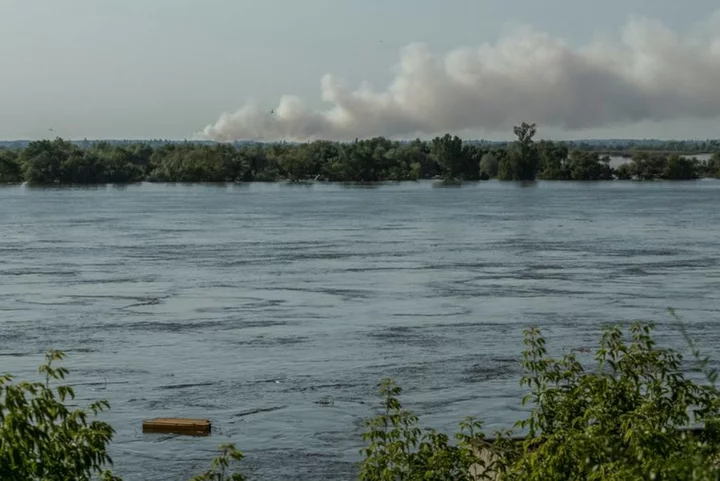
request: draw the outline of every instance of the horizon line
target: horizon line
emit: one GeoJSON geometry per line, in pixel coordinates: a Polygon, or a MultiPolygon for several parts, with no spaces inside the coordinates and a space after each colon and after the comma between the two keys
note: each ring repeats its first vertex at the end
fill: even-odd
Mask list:
{"type": "MultiPolygon", "coordinates": [[[[392,141],[405,142],[411,142],[416,140],[429,141],[441,135],[424,138],[419,137],[399,139],[379,135],[372,137],[368,137],[346,140],[340,140],[318,139],[306,141],[299,141],[278,139],[274,140],[262,140],[240,139],[229,141],[223,141],[203,139],[175,138],[150,137],[144,138],[101,137],[95,138],[71,138],[59,136],[33,139],[24,138],[4,139],[0,138],[0,143],[9,143],[30,142],[60,139],[71,142],[95,142],[110,141],[133,142],[146,142],[151,141],[174,142],[229,143],[307,143],[322,141],[337,143],[350,143],[356,140],[369,140],[375,138],[384,138],[392,141]]],[[[643,141],[664,142],[697,142],[720,141],[720,137],[716,138],[668,138],[646,137],[636,137],[622,138],[604,137],[573,139],[569,139],[540,137],[536,140],[547,140],[555,142],[635,142],[643,141]]],[[[513,142],[517,139],[498,139],[462,137],[458,136],[464,141],[502,143],[513,142]]]]}

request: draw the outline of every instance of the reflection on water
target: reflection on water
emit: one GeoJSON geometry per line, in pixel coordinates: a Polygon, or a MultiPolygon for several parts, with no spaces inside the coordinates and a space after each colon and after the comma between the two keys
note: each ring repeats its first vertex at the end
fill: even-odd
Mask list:
{"type": "Polygon", "coordinates": [[[704,347],[718,343],[720,184],[714,180],[693,182],[533,183],[526,185],[483,182],[436,190],[432,182],[362,186],[262,184],[244,185],[144,185],[37,189],[18,186],[0,189],[0,369],[31,377],[45,349],[66,349],[81,400],[108,398],[113,406],[107,418],[119,430],[112,450],[118,472],[128,480],[181,479],[205,467],[217,444],[231,440],[248,453],[246,466],[256,479],[349,479],[354,476],[363,418],[370,414],[377,382],[384,376],[395,377],[405,389],[409,405],[430,425],[448,430],[469,413],[486,420],[489,428],[507,427],[520,416],[519,360],[523,327],[541,324],[555,350],[568,351],[593,345],[602,322],[629,319],[658,320],[663,342],[680,343],[664,310],[669,306],[679,309],[704,347]],[[210,417],[216,425],[210,438],[184,438],[141,434],[141,419],[158,416],[210,417]]]}

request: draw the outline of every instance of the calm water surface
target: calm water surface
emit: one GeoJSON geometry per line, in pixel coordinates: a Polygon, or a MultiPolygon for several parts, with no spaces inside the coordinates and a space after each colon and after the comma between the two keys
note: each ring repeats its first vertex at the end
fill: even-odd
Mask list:
{"type": "Polygon", "coordinates": [[[405,388],[407,403],[427,425],[450,430],[469,413],[484,419],[490,429],[507,427],[521,415],[518,360],[522,349],[522,328],[540,324],[557,353],[593,345],[603,322],[632,319],[657,320],[663,342],[679,345],[679,337],[665,311],[670,305],[681,312],[702,344],[710,348],[720,342],[720,181],[686,182],[540,183],[527,185],[493,182],[441,189],[428,182],[375,187],[263,185],[237,186],[171,185],[56,189],[0,188],[0,370],[31,377],[45,349],[65,349],[81,404],[100,397],[110,400],[113,409],[106,417],[118,430],[112,450],[117,472],[128,480],[183,480],[206,466],[216,445],[232,440],[247,454],[245,467],[254,480],[353,479],[363,419],[372,413],[377,381],[391,375],[405,388]],[[202,439],[141,434],[141,419],[159,416],[208,417],[214,421],[214,436],[202,439]]]}

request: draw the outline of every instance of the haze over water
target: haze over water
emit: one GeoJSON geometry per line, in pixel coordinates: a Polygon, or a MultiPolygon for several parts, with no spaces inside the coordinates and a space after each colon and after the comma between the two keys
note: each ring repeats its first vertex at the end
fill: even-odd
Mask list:
{"type": "Polygon", "coordinates": [[[0,187],[0,371],[30,377],[49,348],[65,350],[80,403],[106,397],[113,407],[106,417],[118,431],[111,447],[117,473],[129,480],[184,480],[205,468],[217,445],[231,440],[248,455],[243,464],[253,479],[351,479],[355,474],[363,418],[370,416],[378,381],[390,375],[405,388],[404,401],[428,425],[449,430],[471,413],[487,422],[489,430],[508,427],[520,416],[522,328],[540,324],[556,353],[595,346],[602,323],[634,319],[658,321],[660,340],[673,346],[683,345],[665,309],[675,307],[690,325],[690,332],[711,355],[720,338],[720,236],[720,181],[621,183],[478,183],[456,188],[437,188],[431,181],[367,187],[332,185],[143,185],[79,188],[0,187]],[[214,421],[214,434],[206,439],[141,434],[141,420],[161,416],[208,417],[214,421]]]}

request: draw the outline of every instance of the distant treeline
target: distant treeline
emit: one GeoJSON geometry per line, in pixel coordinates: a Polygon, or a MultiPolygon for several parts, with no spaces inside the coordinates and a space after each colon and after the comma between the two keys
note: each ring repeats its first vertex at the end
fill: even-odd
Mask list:
{"type": "MultiPolygon", "coordinates": [[[[572,150],[595,151],[614,156],[630,156],[633,151],[646,151],[670,153],[676,153],[687,155],[720,151],[720,139],[694,140],[629,139],[588,139],[562,141],[572,150]]],[[[129,146],[135,144],[145,144],[154,148],[158,148],[168,144],[181,144],[214,145],[220,142],[205,140],[186,140],[152,139],[135,140],[129,139],[110,139],[86,140],[75,140],[70,142],[82,148],[89,148],[99,143],[107,143],[114,146],[129,146]]],[[[490,148],[504,148],[512,142],[481,139],[467,139],[465,143],[479,145],[490,148]]],[[[18,150],[26,147],[33,141],[27,140],[15,140],[11,141],[0,141],[0,151],[4,148],[18,150]]],[[[239,147],[261,143],[254,141],[235,141],[230,144],[239,147]]],[[[413,141],[403,140],[398,143],[409,143],[413,141]]],[[[288,142],[292,145],[298,143],[288,142]]]]}
{"type": "Polygon", "coordinates": [[[97,142],[83,146],[61,139],[29,142],[23,149],[0,149],[0,183],[59,184],[81,184],[149,182],[228,182],[321,180],[339,182],[399,181],[437,178],[471,181],[495,178],[502,180],[569,180],[658,179],[685,180],[706,177],[720,178],[720,146],[707,142],[717,151],[710,160],[704,161],[674,153],[672,147],[683,153],[691,150],[682,142],[654,146],[652,150],[633,150],[629,162],[613,168],[607,155],[601,156],[602,150],[588,145],[543,140],[535,142],[536,125],[523,124],[513,129],[518,140],[501,144],[478,142],[464,142],[456,136],[447,135],[428,141],[398,142],[381,137],[345,143],[318,141],[308,143],[232,144],[192,143],[121,143],[97,142]]]}

